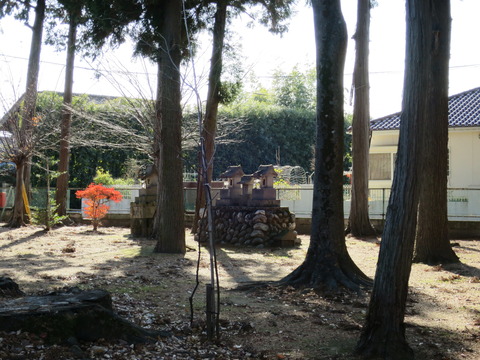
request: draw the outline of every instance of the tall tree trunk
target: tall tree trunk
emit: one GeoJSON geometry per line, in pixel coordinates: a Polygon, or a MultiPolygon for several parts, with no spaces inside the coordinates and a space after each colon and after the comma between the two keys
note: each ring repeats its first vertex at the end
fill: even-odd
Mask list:
{"type": "Polygon", "coordinates": [[[222,62],[227,14],[227,0],[218,0],[213,31],[213,46],[209,74],[209,81],[204,121],[201,135],[204,139],[206,163],[207,163],[207,172],[205,175],[202,165],[202,160],[199,161],[199,177],[197,183],[197,191],[195,211],[195,215],[192,232],[196,234],[200,215],[200,209],[205,206],[205,198],[204,183],[212,181],[213,169],[213,162],[217,121],[218,107],[220,100],[219,93],[221,84],[222,62]]]}
{"type": "Polygon", "coordinates": [[[157,242],[154,252],[169,253],[186,253],[185,243],[184,214],[182,169],[181,129],[182,115],[181,109],[180,70],[181,54],[180,50],[182,9],[182,0],[172,0],[167,2],[162,2],[159,11],[163,14],[161,29],[164,41],[159,44],[158,59],[158,75],[156,109],[155,144],[158,158],[156,162],[159,180],[157,200],[157,208],[155,216],[155,235],[157,242]]]}
{"type": "Polygon", "coordinates": [[[312,213],[312,224],[310,245],[304,262],[288,276],[281,280],[280,283],[318,288],[329,291],[342,287],[357,290],[360,284],[369,284],[369,280],[355,265],[348,254],[346,247],[344,233],[343,196],[343,130],[344,121],[343,100],[343,74],[347,41],[347,32],[341,9],[339,0],[312,0],[315,27],[317,70],[317,123],[315,153],[315,168],[312,213]]]}
{"type": "Polygon", "coordinates": [[[37,97],[37,90],[43,30],[43,26],[45,15],[45,0],[38,0],[35,9],[35,17],[34,24],[32,28],[32,38],[28,65],[25,97],[21,115],[20,134],[18,144],[19,157],[15,162],[17,166],[16,194],[15,198],[13,215],[8,226],[15,227],[23,226],[26,221],[24,204],[22,196],[23,187],[25,186],[28,194],[30,187],[30,162],[32,149],[34,145],[32,140],[34,128],[33,124],[37,97]]]}
{"type": "Polygon", "coordinates": [[[369,75],[368,71],[369,51],[370,6],[370,0],[358,0],[357,13],[357,28],[354,37],[356,44],[356,51],[354,71],[354,108],[352,128],[352,163],[353,167],[352,178],[352,192],[350,213],[347,231],[354,236],[371,236],[376,234],[375,230],[372,225],[369,218],[368,199],[368,170],[369,162],[370,114],[369,109],[370,105],[369,94],[369,75]]]}
{"type": "Polygon", "coordinates": [[[15,163],[16,165],[16,181],[15,188],[14,205],[11,219],[9,220],[8,227],[20,227],[25,225],[25,209],[23,197],[24,177],[23,177],[25,165],[25,159],[23,158],[21,159],[17,159],[15,163]]]}
{"type": "Polygon", "coordinates": [[[436,36],[432,27],[433,1],[407,0],[407,24],[406,61],[402,111],[398,152],[391,194],[387,211],[386,220],[372,294],[365,324],[357,348],[358,353],[366,357],[389,359],[413,359],[413,351],[406,342],[404,320],[409,278],[411,268],[417,218],[417,212],[420,190],[420,174],[422,142],[432,134],[425,134],[424,126],[428,115],[429,103],[432,99],[431,62],[436,36]]]}
{"type": "Polygon", "coordinates": [[[56,192],[55,199],[58,206],[57,210],[57,214],[61,216],[66,215],[67,209],[67,203],[66,205],[69,174],[68,175],[70,152],[70,133],[72,114],[71,108],[73,93],[73,81],[77,26],[77,18],[78,14],[70,13],[69,30],[68,37],[66,66],[64,92],[62,115],[58,170],[60,174],[57,179],[56,184],[56,192]]]}
{"type": "Polygon", "coordinates": [[[421,187],[415,248],[413,261],[432,265],[450,263],[460,261],[449,243],[448,226],[447,197],[448,148],[448,71],[450,51],[450,33],[451,26],[450,5],[449,1],[434,2],[433,21],[434,42],[432,50],[431,78],[432,84],[432,97],[429,103],[428,116],[425,120],[429,135],[422,143],[424,155],[422,169],[423,176],[421,187]]]}

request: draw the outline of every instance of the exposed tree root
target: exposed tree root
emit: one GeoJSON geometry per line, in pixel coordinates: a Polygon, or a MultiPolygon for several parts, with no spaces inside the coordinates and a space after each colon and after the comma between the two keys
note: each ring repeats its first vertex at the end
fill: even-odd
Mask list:
{"type": "Polygon", "coordinates": [[[322,293],[331,293],[345,291],[361,292],[362,288],[371,288],[373,281],[360,271],[349,257],[342,262],[347,264],[343,266],[330,266],[320,263],[312,264],[308,261],[306,261],[291,273],[279,281],[264,282],[250,282],[241,285],[232,290],[239,291],[244,291],[248,292],[272,286],[276,287],[291,286],[295,288],[311,288],[316,291],[322,293]],[[314,268],[310,268],[313,264],[314,268]]]}
{"type": "Polygon", "coordinates": [[[349,236],[362,239],[362,238],[369,237],[377,237],[378,233],[371,223],[362,227],[352,227],[349,222],[345,230],[345,236],[349,236]]]}
{"type": "Polygon", "coordinates": [[[432,266],[436,265],[445,264],[460,263],[460,260],[453,250],[449,249],[451,250],[440,254],[434,254],[430,253],[430,254],[424,256],[417,254],[414,255],[413,260],[414,263],[421,263],[432,266]]]}
{"type": "Polygon", "coordinates": [[[387,324],[379,324],[379,326],[372,327],[364,329],[356,348],[355,353],[367,359],[409,360],[414,360],[414,352],[408,344],[405,338],[404,333],[401,329],[394,329],[387,324]]]}

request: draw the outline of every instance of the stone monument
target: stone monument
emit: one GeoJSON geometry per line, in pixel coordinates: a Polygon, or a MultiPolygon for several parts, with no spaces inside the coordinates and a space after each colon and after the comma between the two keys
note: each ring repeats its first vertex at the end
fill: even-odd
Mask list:
{"type": "MultiPolygon", "coordinates": [[[[295,218],[288,208],[280,207],[280,200],[276,200],[276,190],[274,186],[274,180],[277,175],[273,165],[260,165],[257,171],[252,174],[245,174],[240,165],[230,167],[219,177],[225,180],[225,188],[220,191],[220,198],[212,208],[214,216],[214,238],[217,243],[239,246],[253,246],[261,248],[267,246],[292,246],[300,243],[295,230],[295,218]]],[[[197,238],[201,241],[206,241],[207,237],[206,228],[206,218],[200,220],[200,232],[197,238]]]]}

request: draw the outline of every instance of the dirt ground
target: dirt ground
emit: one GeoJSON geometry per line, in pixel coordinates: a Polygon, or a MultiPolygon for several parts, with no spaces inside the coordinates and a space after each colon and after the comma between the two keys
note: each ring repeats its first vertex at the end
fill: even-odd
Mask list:
{"type": "MultiPolygon", "coordinates": [[[[121,343],[76,344],[77,354],[67,345],[52,347],[31,335],[19,332],[14,334],[0,333],[0,359],[67,359],[71,358],[150,359],[195,359],[200,358],[223,359],[357,359],[352,354],[363,323],[369,294],[358,295],[348,294],[325,297],[308,290],[268,288],[249,292],[232,291],[237,285],[258,280],[278,280],[296,268],[305,257],[309,238],[302,235],[302,245],[294,248],[255,249],[245,248],[217,248],[218,266],[221,289],[221,340],[216,344],[204,343],[205,286],[210,276],[208,251],[202,247],[198,267],[200,284],[193,300],[194,326],[190,327],[190,309],[189,300],[196,283],[198,251],[192,236],[186,231],[189,250],[185,256],[153,253],[154,242],[143,239],[133,239],[126,228],[102,228],[96,234],[87,226],[58,228],[48,233],[37,227],[14,229],[0,228],[0,275],[13,278],[26,294],[45,293],[59,288],[77,286],[83,289],[102,288],[111,292],[115,308],[120,315],[145,327],[172,331],[174,338],[153,345],[137,346],[121,343]]],[[[480,359],[480,240],[452,240],[461,264],[432,267],[418,264],[413,265],[410,281],[410,294],[407,306],[407,339],[419,359],[480,359]]],[[[379,243],[376,239],[365,240],[350,238],[347,243],[350,254],[359,267],[370,277],[374,275],[379,243]]]]}

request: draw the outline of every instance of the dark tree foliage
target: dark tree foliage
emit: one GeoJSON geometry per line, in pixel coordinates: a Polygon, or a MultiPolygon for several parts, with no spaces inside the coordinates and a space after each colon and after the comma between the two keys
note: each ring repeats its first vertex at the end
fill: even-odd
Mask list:
{"type": "MultiPolygon", "coordinates": [[[[87,55],[96,56],[105,45],[113,47],[123,44],[127,39],[131,39],[135,45],[134,55],[147,57],[156,63],[159,58],[159,51],[165,44],[165,38],[159,30],[164,22],[164,8],[170,2],[166,0],[153,0],[149,1],[127,0],[99,1],[95,0],[83,0],[85,4],[85,14],[86,22],[79,41],[79,45],[87,55]]],[[[182,58],[186,58],[189,54],[187,34],[183,21],[186,21],[190,36],[193,42],[198,31],[204,28],[205,24],[201,16],[196,16],[205,5],[202,1],[188,0],[185,4],[185,13],[183,14],[181,27],[179,31],[181,35],[181,52],[182,58]]]]}
{"type": "MultiPolygon", "coordinates": [[[[313,171],[314,167],[313,163],[315,138],[315,111],[291,107],[287,108],[263,102],[250,101],[243,103],[237,103],[220,107],[218,116],[219,122],[217,142],[215,156],[215,167],[213,173],[213,179],[218,179],[219,174],[231,165],[241,165],[246,172],[250,173],[257,170],[260,164],[276,164],[276,152],[280,148],[280,165],[302,166],[307,173],[313,171]]],[[[347,131],[350,125],[349,117],[347,114],[344,129],[344,155],[343,170],[349,170],[351,166],[351,135],[347,131]]],[[[185,149],[183,154],[185,168],[189,171],[195,171],[198,159],[196,150],[185,149]]],[[[187,112],[184,116],[184,125],[195,122],[197,118],[197,114],[187,112]]]]}
{"type": "MultiPolygon", "coordinates": [[[[247,104],[243,106],[234,105],[220,108],[219,115],[221,120],[222,131],[226,134],[217,142],[215,156],[215,167],[213,175],[214,179],[230,165],[242,165],[245,172],[250,173],[255,172],[260,164],[276,164],[276,151],[280,147],[281,155],[281,165],[301,166],[308,171],[311,166],[311,160],[313,156],[313,151],[315,127],[315,111],[287,108],[273,105],[247,104]],[[237,121],[243,124],[240,128],[233,126],[230,132],[227,127],[237,121]]],[[[187,168],[194,168],[196,159],[192,151],[188,151],[185,164],[187,168]]]]}
{"type": "MultiPolygon", "coordinates": [[[[128,123],[133,128],[138,125],[129,112],[121,113],[112,113],[111,106],[121,103],[121,99],[111,99],[106,102],[99,104],[83,95],[72,97],[73,123],[71,145],[71,156],[69,160],[69,179],[68,188],[83,188],[92,182],[98,168],[102,168],[116,178],[123,178],[127,170],[128,159],[147,160],[147,153],[123,141],[119,134],[112,131],[106,134],[94,119],[104,121],[113,124],[117,124],[121,127],[128,123]]],[[[42,123],[51,124],[57,131],[42,135],[42,140],[46,145],[40,143],[32,162],[37,165],[36,159],[45,158],[58,158],[58,148],[53,144],[58,144],[58,139],[60,132],[58,125],[63,111],[63,104],[62,95],[54,92],[40,92],[38,98],[36,112],[42,119],[42,123]]],[[[46,186],[43,168],[35,166],[32,169],[32,186],[46,186]]]]}

